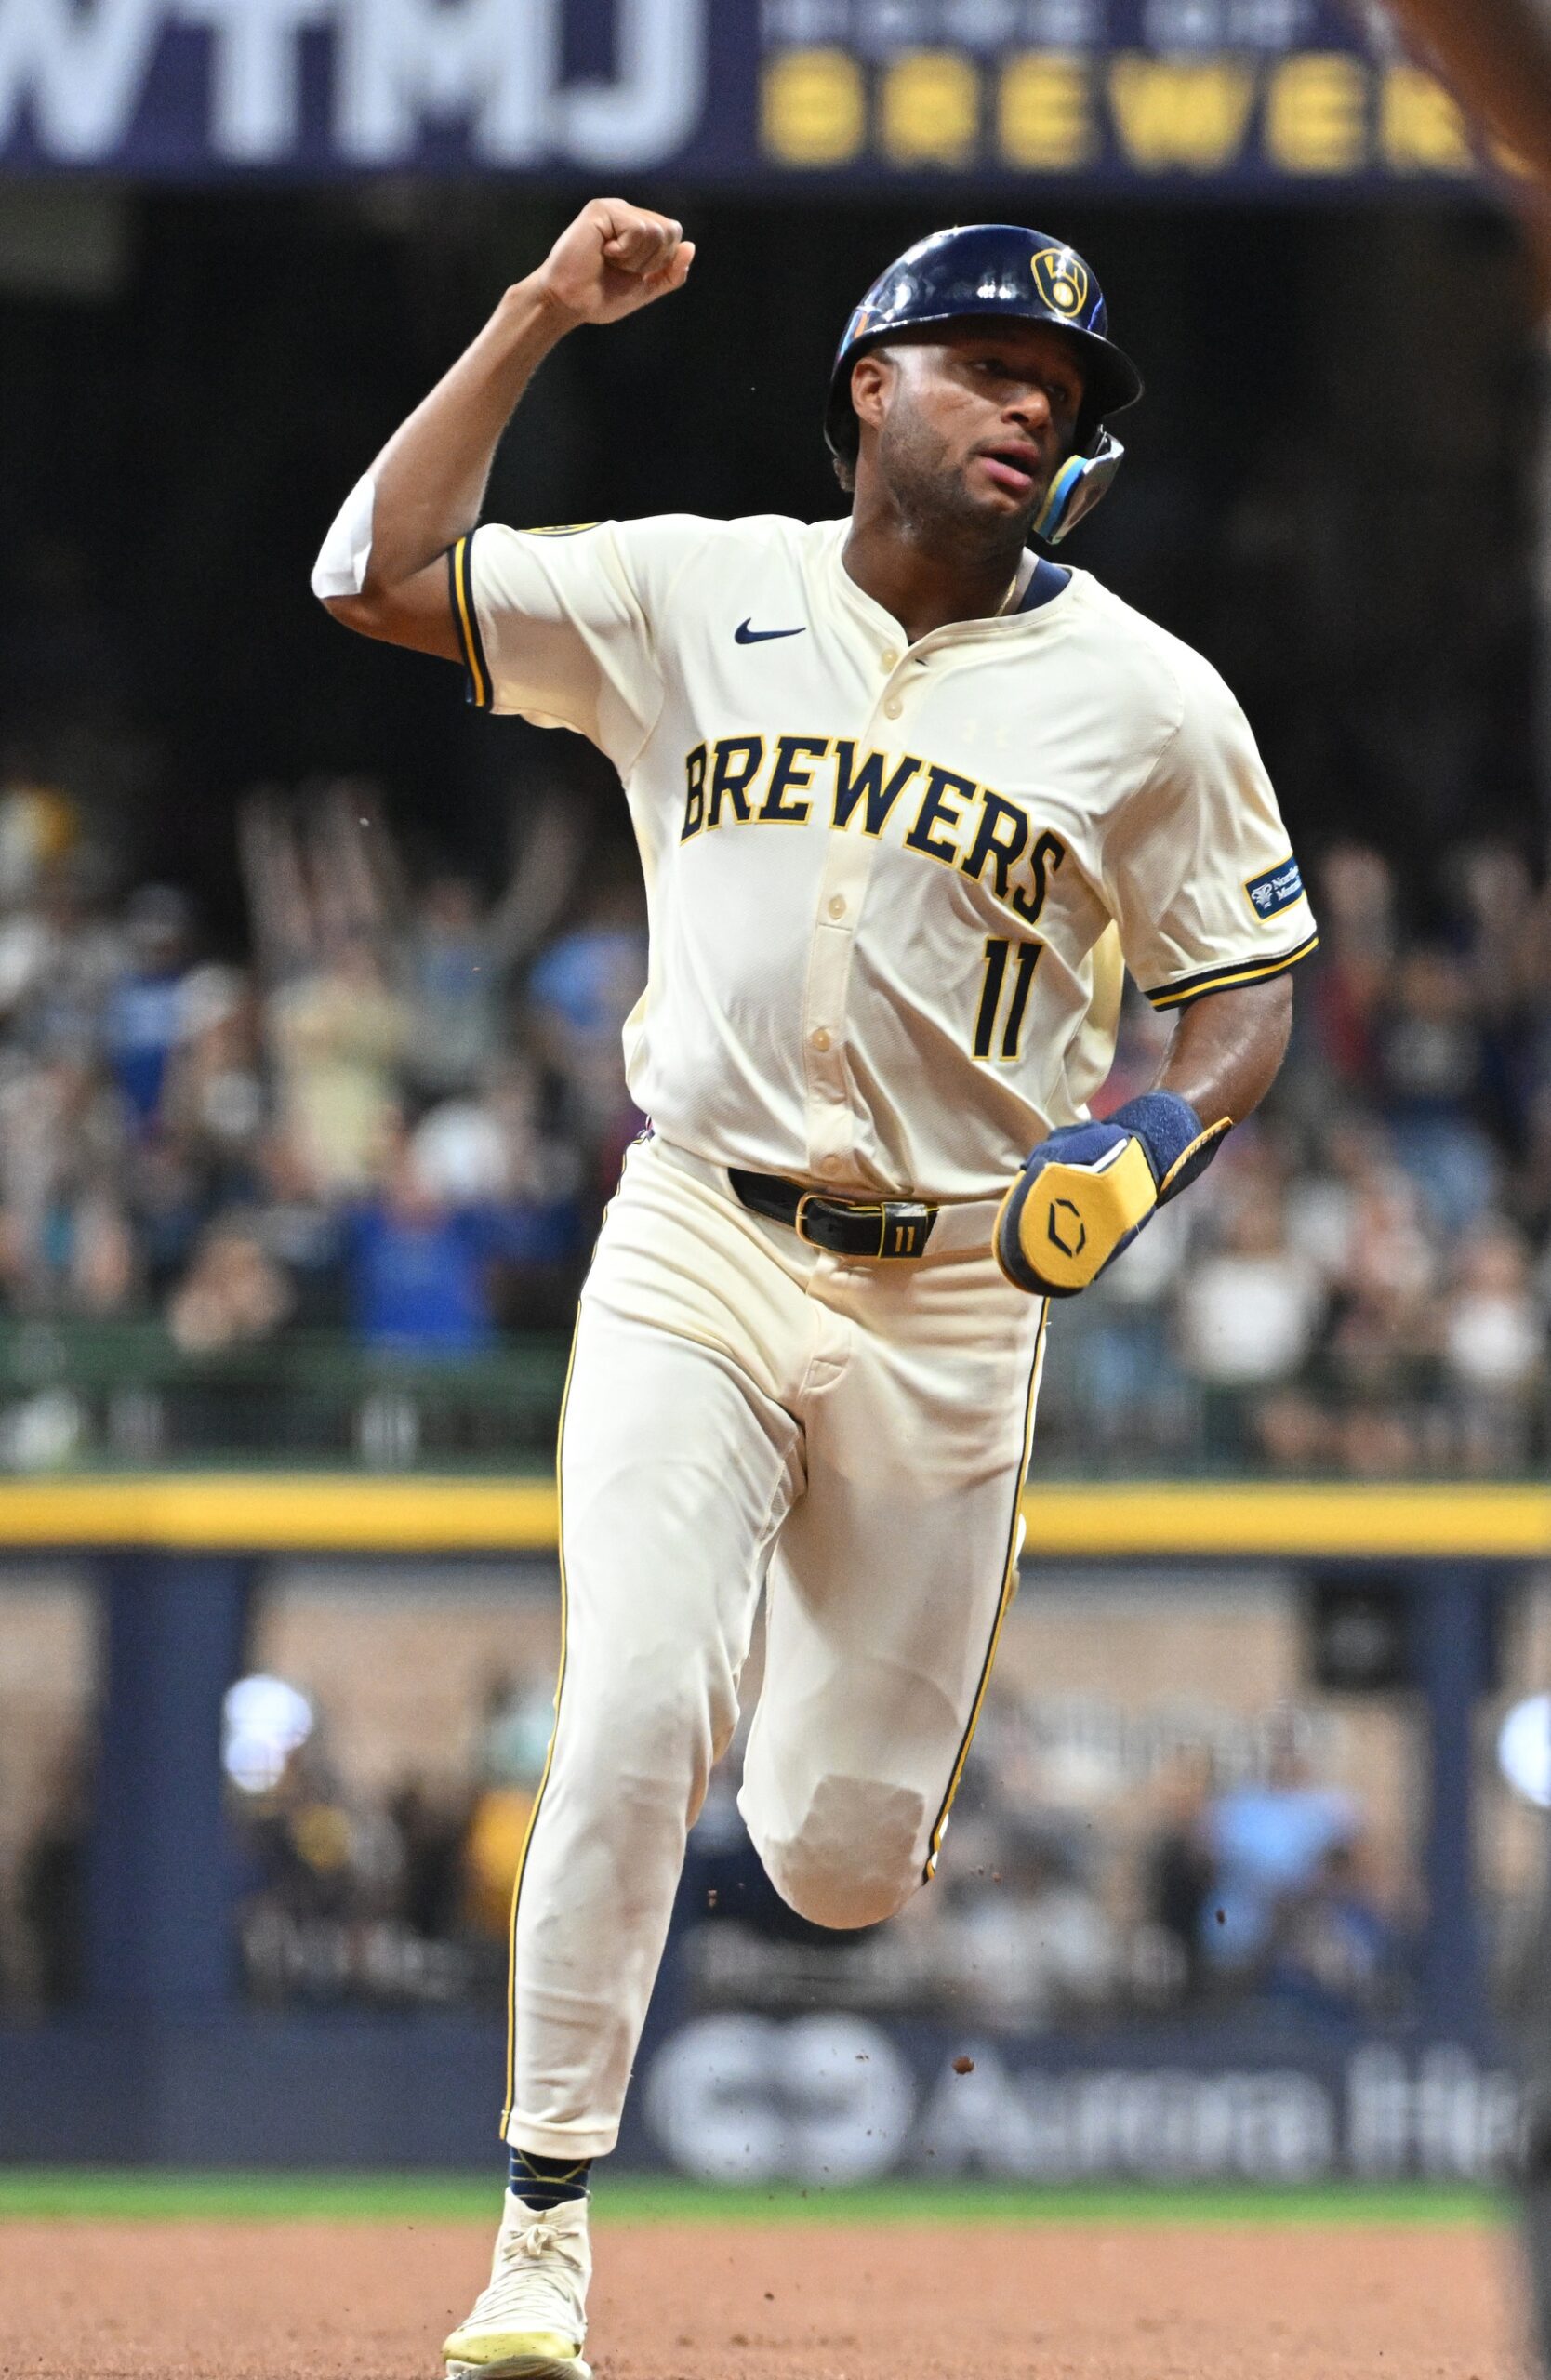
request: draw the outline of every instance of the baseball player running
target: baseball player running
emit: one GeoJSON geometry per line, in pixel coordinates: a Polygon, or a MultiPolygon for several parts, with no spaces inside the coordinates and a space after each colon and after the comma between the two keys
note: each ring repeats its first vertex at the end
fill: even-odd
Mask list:
{"type": "Polygon", "coordinates": [[[1317,939],[1296,865],[1246,721],[1209,665],[1081,574],[1035,557],[1027,539],[1059,540],[1107,491],[1122,456],[1107,422],[1141,393],[1087,264],[1055,239],[1002,224],[938,232],[885,270],[844,330],[824,424],[852,509],[840,520],[656,518],[530,531],[476,524],[494,449],[536,368],[580,324],[610,324],[683,286],[695,252],[677,222],[616,199],[591,202],[384,449],[325,541],[313,587],[348,626],[462,663],[474,703],[588,735],[618,769],[643,858],[651,922],[648,985],[625,1032],[630,1088],[652,1125],[630,1155],[584,1289],[561,1431],[563,1657],[553,1739],[514,1896],[506,2138],[511,2169],[490,2283],[444,2348],[451,2374],[583,2380],[590,2165],[612,2148],[685,1847],[713,1764],[730,1740],[757,1602],[766,1593],[766,1662],[740,1804],[773,1883],[804,1917],[841,1929],[887,1918],[934,1872],[1016,1576],[1020,1505],[1050,1301],[1080,1291],[1196,1174],[1274,1079],[1290,1032],[1292,969],[1317,939]],[[1177,1025],[1157,1086],[1097,1124],[1086,1109],[1111,1061],[1123,965],[1177,1025]]]}

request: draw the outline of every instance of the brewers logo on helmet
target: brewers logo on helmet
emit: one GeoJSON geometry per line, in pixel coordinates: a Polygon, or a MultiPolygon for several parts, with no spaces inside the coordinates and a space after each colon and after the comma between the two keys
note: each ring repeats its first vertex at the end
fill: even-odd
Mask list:
{"type": "Polygon", "coordinates": [[[1091,280],[1085,264],[1070,251],[1053,246],[1037,251],[1031,261],[1035,285],[1050,307],[1065,319],[1080,314],[1087,297],[1091,280]]]}

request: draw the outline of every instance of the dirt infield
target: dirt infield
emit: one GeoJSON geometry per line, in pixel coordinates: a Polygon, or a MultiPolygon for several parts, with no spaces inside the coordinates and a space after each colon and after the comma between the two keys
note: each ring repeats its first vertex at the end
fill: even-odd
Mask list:
{"type": "MultiPolygon", "coordinates": [[[[918,2226],[689,2225],[600,2224],[592,2355],[601,2380],[1511,2380],[1524,2371],[1506,2302],[1508,2244],[1484,2228],[918,2226]]],[[[0,2227],[0,2373],[46,2380],[419,2380],[441,2371],[434,2350],[483,2278],[489,2240],[465,2224],[99,2223],[82,2220],[0,2227]]]]}

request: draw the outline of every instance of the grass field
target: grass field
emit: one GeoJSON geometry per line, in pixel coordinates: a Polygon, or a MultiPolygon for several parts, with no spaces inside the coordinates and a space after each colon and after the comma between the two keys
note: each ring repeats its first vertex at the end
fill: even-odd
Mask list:
{"type": "MultiPolygon", "coordinates": [[[[717,2188],[676,2180],[623,2176],[602,2182],[593,2202],[598,2222],[786,2222],[928,2223],[989,2220],[1036,2224],[1375,2225],[1459,2226],[1502,2220],[1502,2202],[1490,2191],[1430,2187],[1332,2186],[1285,2189],[1096,2188],[1031,2189],[977,2183],[950,2186],[905,2182],[856,2188],[717,2188]]],[[[457,2175],[278,2175],[26,2168],[0,2169],[0,2219],[340,2221],[491,2221],[497,2181],[457,2175]]]]}

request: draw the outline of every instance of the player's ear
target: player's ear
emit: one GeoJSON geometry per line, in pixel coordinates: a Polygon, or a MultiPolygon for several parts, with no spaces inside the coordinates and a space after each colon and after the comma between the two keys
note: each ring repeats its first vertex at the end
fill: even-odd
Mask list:
{"type": "Polygon", "coordinates": [[[859,421],[874,428],[881,424],[885,407],[886,391],[895,368],[886,352],[873,349],[861,356],[852,368],[851,393],[853,408],[859,421]]]}

